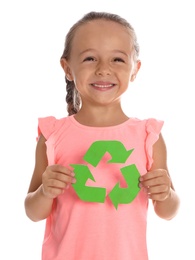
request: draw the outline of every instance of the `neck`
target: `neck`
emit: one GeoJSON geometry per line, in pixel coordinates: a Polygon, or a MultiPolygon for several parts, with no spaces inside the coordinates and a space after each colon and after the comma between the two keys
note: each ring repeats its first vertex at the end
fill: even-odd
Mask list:
{"type": "Polygon", "coordinates": [[[120,124],[128,120],[128,118],[123,111],[121,107],[122,106],[114,107],[108,107],[104,106],[106,107],[100,107],[92,108],[88,109],[84,107],[81,107],[80,111],[74,116],[76,120],[80,123],[84,125],[90,126],[101,127],[112,126],[120,124]]]}

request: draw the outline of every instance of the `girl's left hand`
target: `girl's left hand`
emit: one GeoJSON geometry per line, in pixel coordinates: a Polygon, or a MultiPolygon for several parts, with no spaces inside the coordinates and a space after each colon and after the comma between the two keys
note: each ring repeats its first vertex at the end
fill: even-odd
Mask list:
{"type": "Polygon", "coordinates": [[[162,169],[158,169],[151,171],[140,177],[140,185],[139,183],[140,188],[143,188],[146,193],[147,193],[149,198],[155,201],[162,201],[166,200],[169,196],[171,188],[171,180],[166,170],[162,169]]]}

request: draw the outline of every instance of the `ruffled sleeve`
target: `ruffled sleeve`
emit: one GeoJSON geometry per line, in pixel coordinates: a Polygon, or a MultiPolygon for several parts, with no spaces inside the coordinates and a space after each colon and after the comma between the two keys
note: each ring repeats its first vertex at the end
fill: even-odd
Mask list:
{"type": "Polygon", "coordinates": [[[164,123],[163,121],[159,120],[158,120],[151,118],[152,119],[148,119],[146,123],[146,140],[145,144],[146,146],[147,164],[147,170],[150,170],[151,167],[153,162],[153,146],[155,142],[159,139],[159,137],[162,127],[164,123]]]}
{"type": "Polygon", "coordinates": [[[56,120],[57,121],[55,117],[52,116],[41,118],[38,118],[38,134],[37,141],[41,133],[46,139],[46,140],[48,139],[50,135],[54,132],[56,124],[56,120]]]}

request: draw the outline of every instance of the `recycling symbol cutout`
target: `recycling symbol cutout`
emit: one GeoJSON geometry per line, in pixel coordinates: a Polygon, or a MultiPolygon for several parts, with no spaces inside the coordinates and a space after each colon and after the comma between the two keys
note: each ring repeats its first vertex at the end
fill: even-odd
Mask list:
{"type": "MultiPolygon", "coordinates": [[[[87,151],[83,159],[88,163],[95,167],[98,165],[105,153],[109,153],[112,157],[107,163],[125,163],[129,156],[130,156],[134,149],[126,150],[123,144],[119,141],[112,140],[108,141],[105,140],[93,142],[87,151]]],[[[122,167],[120,170],[127,184],[127,188],[121,188],[119,182],[115,185],[108,195],[114,206],[117,210],[119,204],[128,204],[132,202],[136,197],[140,189],[139,186],[139,180],[140,174],[135,164],[133,164],[126,166],[122,167]]],[[[85,185],[88,179],[90,179],[95,182],[95,180],[87,165],[79,164],[70,164],[74,169],[76,181],[72,186],[80,199],[87,202],[91,202],[104,203],[106,198],[106,188],[98,187],[93,187],[85,185]]]]}

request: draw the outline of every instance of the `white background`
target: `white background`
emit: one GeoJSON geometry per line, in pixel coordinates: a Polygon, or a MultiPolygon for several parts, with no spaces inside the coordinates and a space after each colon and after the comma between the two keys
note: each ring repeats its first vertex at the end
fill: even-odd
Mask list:
{"type": "Polygon", "coordinates": [[[0,234],[1,240],[0,259],[9,260],[13,259],[30,260],[40,260],[41,247],[44,231],[44,222],[33,223],[26,217],[23,205],[33,169],[37,130],[37,117],[53,115],[58,118],[66,115],[65,90],[64,75],[59,62],[60,57],[63,51],[64,39],[69,27],[88,11],[106,11],[116,13],[127,19],[135,28],[141,48],[140,58],[142,62],[142,66],[135,83],[131,84],[127,93],[122,100],[124,109],[128,115],[142,118],[155,117],[165,122],[162,132],[167,145],[169,170],[175,187],[181,199],[181,207],[179,213],[175,219],[168,221],[157,218],[153,211],[152,207],[149,207],[148,221],[148,245],[150,260],[195,259],[194,244],[195,222],[194,190],[195,161],[194,112],[194,89],[195,85],[194,72],[195,47],[194,27],[195,21],[193,0],[166,0],[162,1],[148,0],[121,1],[111,0],[86,1],[38,0],[29,1],[25,0],[1,0],[0,5],[0,110],[1,126],[0,131],[1,141],[0,145],[1,153],[0,178],[1,182],[0,195],[1,202],[0,217],[0,234]]]}

